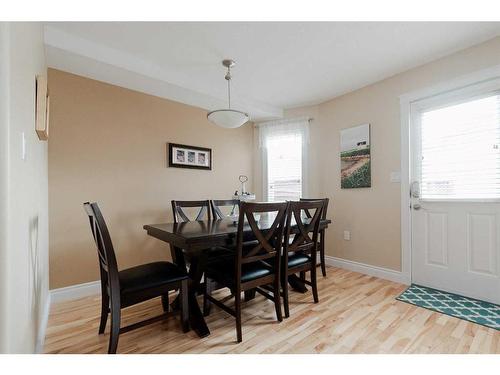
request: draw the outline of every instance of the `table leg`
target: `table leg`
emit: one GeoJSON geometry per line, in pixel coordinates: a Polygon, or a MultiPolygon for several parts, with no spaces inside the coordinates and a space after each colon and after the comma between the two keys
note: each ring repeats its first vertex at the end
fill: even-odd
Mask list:
{"type": "Polygon", "coordinates": [[[200,286],[201,280],[207,261],[207,254],[204,252],[200,252],[199,256],[192,258],[189,274],[190,279],[189,292],[189,299],[190,321],[191,326],[200,337],[205,337],[211,335],[196,298],[197,292],[200,286]]]}
{"type": "MultiPolygon", "coordinates": [[[[190,318],[190,324],[192,329],[197,333],[199,337],[204,337],[211,335],[196,298],[197,292],[200,286],[201,279],[206,265],[207,257],[206,253],[200,253],[199,256],[192,257],[188,274],[190,279],[188,289],[188,294],[190,318]]],[[[186,268],[183,254],[181,249],[172,246],[171,250],[175,255],[176,263],[178,266],[186,268]]],[[[170,306],[174,309],[179,309],[179,298],[176,298],[170,306]]]]}
{"type": "Polygon", "coordinates": [[[288,282],[293,289],[298,292],[302,293],[306,293],[307,291],[307,289],[305,285],[302,281],[297,275],[293,274],[288,276],[288,282]]]}

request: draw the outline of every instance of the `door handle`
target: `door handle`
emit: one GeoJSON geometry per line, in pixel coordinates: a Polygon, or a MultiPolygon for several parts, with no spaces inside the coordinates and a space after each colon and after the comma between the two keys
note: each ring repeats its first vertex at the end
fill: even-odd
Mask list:
{"type": "Polygon", "coordinates": [[[418,203],[415,203],[414,205],[413,203],[413,209],[415,210],[419,210],[423,207],[418,203]]]}

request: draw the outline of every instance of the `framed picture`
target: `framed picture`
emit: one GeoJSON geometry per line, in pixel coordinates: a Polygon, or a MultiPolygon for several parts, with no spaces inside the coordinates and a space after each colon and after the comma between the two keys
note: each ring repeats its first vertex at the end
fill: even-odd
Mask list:
{"type": "Polygon", "coordinates": [[[36,76],[35,85],[35,93],[36,97],[35,102],[35,130],[40,140],[48,140],[49,122],[49,117],[50,99],[48,95],[47,85],[47,81],[46,77],[40,75],[36,76]]]}
{"type": "Polygon", "coordinates": [[[208,148],[178,144],[172,143],[168,143],[168,163],[169,167],[199,169],[212,170],[212,150],[208,148]]]}
{"type": "Polygon", "coordinates": [[[371,187],[371,164],[370,141],[370,124],[363,124],[363,125],[341,130],[341,141],[340,139],[341,151],[340,155],[341,161],[341,189],[371,187]]]}

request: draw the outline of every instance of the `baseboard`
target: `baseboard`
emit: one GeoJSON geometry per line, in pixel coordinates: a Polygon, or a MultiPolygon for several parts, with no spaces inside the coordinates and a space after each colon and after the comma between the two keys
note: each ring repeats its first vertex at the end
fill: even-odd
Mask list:
{"type": "Polygon", "coordinates": [[[57,303],[76,299],[93,295],[99,294],[101,289],[100,281],[98,280],[96,281],[74,285],[66,287],[55,289],[50,290],[51,303],[57,303]]]}
{"type": "Polygon", "coordinates": [[[40,354],[44,352],[44,345],[46,333],[50,311],[51,301],[51,296],[49,292],[46,299],[46,302],[43,308],[43,313],[42,318],[40,323],[40,327],[37,334],[37,338],[35,346],[35,353],[40,354]]]}
{"type": "Polygon", "coordinates": [[[330,256],[325,256],[325,262],[327,265],[341,268],[373,276],[403,284],[408,285],[411,283],[410,277],[400,271],[397,271],[381,267],[366,264],[330,256]]]}

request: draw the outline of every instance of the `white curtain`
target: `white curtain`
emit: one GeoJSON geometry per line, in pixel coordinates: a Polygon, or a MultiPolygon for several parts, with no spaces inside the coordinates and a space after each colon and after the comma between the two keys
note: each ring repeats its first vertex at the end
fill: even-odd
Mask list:
{"type": "Polygon", "coordinates": [[[259,148],[267,148],[267,140],[273,137],[284,136],[300,135],[304,145],[309,144],[309,118],[305,117],[298,118],[295,118],[264,122],[257,124],[259,131],[259,148]]]}

